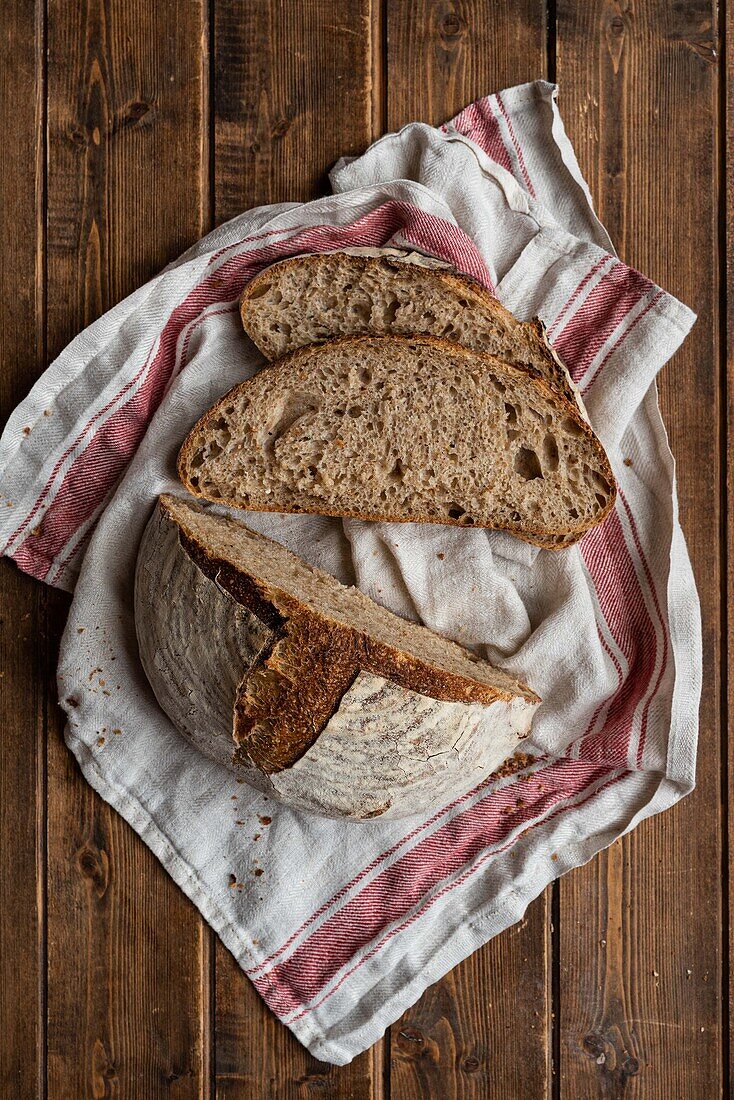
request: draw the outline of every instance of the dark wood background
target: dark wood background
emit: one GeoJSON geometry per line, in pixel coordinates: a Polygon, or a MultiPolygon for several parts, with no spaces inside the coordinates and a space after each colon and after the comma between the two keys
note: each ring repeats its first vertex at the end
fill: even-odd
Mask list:
{"type": "Polygon", "coordinates": [[[727,332],[733,337],[734,312],[726,307],[727,239],[726,111],[734,112],[733,83],[725,81],[724,9],[707,0],[160,0],[3,0],[0,12],[0,421],[4,420],[47,364],[79,330],[141,283],[213,225],[254,204],[310,198],[326,189],[326,170],[341,153],[357,153],[378,136],[415,118],[439,124],[478,95],[543,75],[560,83],[562,113],[598,208],[623,258],[681,297],[700,314],[692,335],[661,376],[661,403],[677,462],[682,516],[700,588],[704,621],[705,663],[697,789],[694,795],[548,890],[521,922],[433,986],[376,1047],[342,1069],[313,1060],[269,1012],[213,934],[130,828],[87,787],[63,742],[54,681],[55,652],[69,600],[0,563],[0,1097],[9,1098],[321,1098],[333,1100],[453,1100],[618,1097],[709,1100],[729,1092],[729,907],[726,708],[727,474],[727,332]]]}

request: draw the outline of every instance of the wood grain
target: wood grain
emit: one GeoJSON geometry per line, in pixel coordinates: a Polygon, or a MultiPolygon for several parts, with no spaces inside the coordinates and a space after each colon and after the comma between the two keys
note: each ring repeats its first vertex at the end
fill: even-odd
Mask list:
{"type": "MultiPolygon", "coordinates": [[[[33,1096],[41,1088],[45,1072],[44,992],[44,864],[45,768],[43,679],[37,673],[42,664],[43,593],[38,585],[5,560],[0,571],[0,1096],[33,1096]]],[[[3,34],[0,38],[0,126],[6,139],[0,183],[0,300],[4,304],[0,332],[0,425],[4,421],[43,368],[43,228],[36,217],[43,200],[43,44],[42,7],[20,0],[3,6],[3,34]]]]}
{"type": "Polygon", "coordinates": [[[356,0],[348,5],[335,0],[311,0],[307,3],[285,4],[270,0],[254,0],[244,9],[232,0],[220,0],[215,4],[214,45],[215,56],[213,89],[215,142],[214,183],[216,222],[221,222],[254,205],[284,201],[304,201],[329,190],[327,172],[339,156],[361,151],[370,140],[372,127],[372,22],[369,0],[356,0]]]}
{"type": "MultiPolygon", "coordinates": [[[[369,3],[340,4],[337,0],[316,0],[307,4],[280,5],[273,0],[255,0],[244,19],[240,4],[221,0],[215,6],[213,111],[214,115],[214,215],[216,224],[251,206],[287,200],[304,201],[327,189],[326,173],[338,156],[363,150],[372,139],[372,24],[369,3]]],[[[382,1043],[341,1069],[312,1058],[268,1009],[227,951],[218,942],[216,952],[215,1064],[217,1097],[221,1100],[287,1100],[314,1095],[335,1100],[382,1100],[382,1043]]]]}
{"type": "MultiPolygon", "coordinates": [[[[549,1085],[551,1018],[550,993],[550,892],[531,905],[523,922],[488,944],[436,985],[390,1029],[392,1098],[411,1100],[427,1096],[458,1100],[520,1096],[529,1100],[547,1096],[549,1085]]],[[[500,3],[425,1],[411,5],[387,0],[386,124],[391,131],[416,118],[436,124],[446,121],[473,99],[512,84],[532,79],[545,72],[545,5],[531,0],[504,0],[500,3]]]]}
{"type": "MultiPolygon", "coordinates": [[[[726,712],[722,735],[725,771],[722,794],[727,809],[728,827],[726,861],[722,868],[722,887],[726,890],[724,915],[728,922],[722,995],[724,1004],[723,1056],[725,1080],[732,1080],[732,1047],[734,1043],[734,972],[732,965],[734,954],[734,813],[734,746],[731,734],[734,730],[734,644],[734,553],[734,467],[729,456],[724,466],[723,492],[727,513],[727,570],[723,577],[721,628],[723,656],[727,663],[728,696],[724,701],[726,712]]],[[[725,333],[721,387],[727,398],[724,406],[725,422],[722,426],[722,443],[726,456],[734,455],[734,290],[734,160],[734,48],[734,4],[726,4],[723,21],[724,41],[729,44],[721,59],[725,94],[721,98],[722,121],[719,191],[722,236],[721,243],[721,294],[720,299],[725,333]]]]}
{"type": "MultiPolygon", "coordinates": [[[[48,6],[48,347],[52,356],[79,330],[141,283],[198,237],[208,217],[202,47],[204,20],[200,4],[187,2],[109,4],[96,0],[78,6],[53,0],[48,6]]],[[[74,1097],[198,1097],[207,1094],[208,961],[209,935],[201,919],[134,832],[88,787],[62,740],[60,713],[52,704],[48,748],[48,1094],[52,1100],[74,1097]]],[[[56,644],[68,601],[53,596],[50,624],[49,699],[55,698],[52,676],[56,644]]]]}
{"type": "Polygon", "coordinates": [[[473,100],[506,87],[546,76],[546,5],[538,0],[426,0],[386,0],[387,22],[387,129],[391,131],[417,119],[437,126],[446,121],[473,100]]]}
{"type": "Polygon", "coordinates": [[[660,379],[661,405],[678,465],[678,488],[683,523],[699,585],[704,619],[704,684],[696,793],[671,811],[646,823],[598,860],[562,880],[560,894],[561,1097],[587,1096],[664,1098],[717,1096],[723,1086],[721,1056],[721,829],[719,721],[719,563],[721,458],[718,447],[717,280],[715,220],[717,49],[714,5],[700,0],[684,4],[559,0],[556,54],[563,116],[602,218],[623,257],[691,305],[700,316],[693,332],[660,379]]]}

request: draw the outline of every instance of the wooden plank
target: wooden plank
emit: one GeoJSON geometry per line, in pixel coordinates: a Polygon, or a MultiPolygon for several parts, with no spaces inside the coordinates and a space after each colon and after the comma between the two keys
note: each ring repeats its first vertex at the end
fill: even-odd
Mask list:
{"type": "Polygon", "coordinates": [[[720,405],[717,359],[717,283],[715,206],[717,82],[716,6],[703,0],[681,5],[645,0],[636,4],[609,4],[602,0],[558,0],[557,63],[563,116],[602,217],[622,257],[693,306],[700,316],[693,332],[660,379],[661,405],[676,459],[682,519],[698,580],[704,619],[704,684],[696,792],[672,811],[647,823],[589,866],[562,880],[560,898],[561,1096],[709,1098],[722,1089],[721,980],[721,827],[719,722],[719,564],[721,459],[718,447],[720,405]]]}
{"type": "MultiPolygon", "coordinates": [[[[391,1030],[391,1094],[403,1100],[428,1096],[447,1098],[523,1097],[529,1100],[547,1096],[549,1085],[551,1018],[550,993],[550,891],[529,907],[523,922],[488,944],[439,982],[391,1030]]],[[[475,98],[545,73],[545,4],[534,0],[502,0],[496,4],[473,0],[450,3],[426,1],[409,5],[396,0],[387,0],[387,128],[392,131],[416,118],[436,125],[448,119],[475,98]]]]}
{"type": "MultiPolygon", "coordinates": [[[[48,347],[54,356],[70,337],[195,240],[208,220],[204,4],[180,0],[158,5],[140,2],[71,4],[50,0],[48,7],[48,347]]],[[[133,831],[91,791],[62,740],[61,713],[52,707],[48,749],[48,1096],[60,1100],[81,1096],[190,1097],[207,1096],[206,1041],[208,1022],[208,936],[198,915],[133,831]]],[[[68,601],[53,597],[50,625],[50,667],[68,601]]]]}
{"type": "MultiPolygon", "coordinates": [[[[251,206],[287,200],[304,201],[328,189],[325,172],[341,154],[361,151],[372,139],[373,103],[370,95],[373,40],[370,6],[366,1],[346,5],[334,0],[315,0],[302,4],[280,4],[272,0],[254,0],[243,19],[241,5],[221,0],[215,6],[214,49],[214,111],[215,133],[214,173],[215,221],[219,223],[251,206]]],[[[221,1100],[266,1100],[317,1095],[332,1100],[379,1100],[382,1094],[382,1043],[344,1068],[333,1067],[312,1058],[267,1008],[221,943],[216,944],[215,1054],[217,1097],[221,1100]]]]}
{"type": "Polygon", "coordinates": [[[250,207],[280,201],[304,201],[329,190],[327,172],[339,156],[361,152],[372,137],[371,69],[373,48],[377,50],[369,0],[356,0],[348,5],[334,0],[310,0],[306,3],[282,4],[272,0],[252,0],[244,17],[241,6],[230,0],[219,0],[215,6],[214,45],[215,219],[219,223],[250,207]]]}
{"type": "Polygon", "coordinates": [[[474,99],[516,84],[536,79],[546,73],[546,4],[535,0],[420,0],[414,3],[403,0],[387,0],[387,129],[392,131],[415,119],[439,126],[474,99]]]}
{"type": "MultiPolygon", "coordinates": [[[[722,642],[728,665],[727,721],[722,730],[722,739],[727,766],[728,790],[724,789],[724,798],[728,798],[728,835],[727,866],[723,869],[728,895],[728,955],[724,969],[725,985],[722,992],[728,1026],[725,1036],[724,1075],[731,1080],[734,1051],[734,969],[731,964],[734,954],[734,816],[734,753],[730,731],[734,725],[734,647],[729,639],[734,638],[734,469],[730,460],[725,462],[724,497],[727,510],[727,575],[721,579],[726,582],[722,590],[722,642]]],[[[722,104],[725,112],[724,129],[720,136],[725,169],[719,181],[721,190],[720,200],[724,205],[723,238],[720,242],[724,264],[721,293],[726,329],[724,356],[726,399],[726,431],[722,440],[726,456],[734,455],[734,294],[730,291],[734,284],[734,159],[734,51],[731,46],[734,39],[734,5],[728,3],[725,8],[724,40],[729,46],[721,60],[726,96],[722,104]]]]}
{"type": "MultiPolygon", "coordinates": [[[[0,573],[0,943],[0,1095],[32,1097],[40,1093],[45,1072],[44,1005],[45,908],[43,891],[45,762],[41,665],[43,608],[40,586],[3,560],[0,573]]],[[[3,34],[0,40],[0,122],[6,145],[0,177],[0,298],[3,307],[0,325],[0,421],[2,425],[38,375],[43,357],[43,229],[41,216],[43,197],[43,6],[16,0],[3,6],[3,34]]]]}

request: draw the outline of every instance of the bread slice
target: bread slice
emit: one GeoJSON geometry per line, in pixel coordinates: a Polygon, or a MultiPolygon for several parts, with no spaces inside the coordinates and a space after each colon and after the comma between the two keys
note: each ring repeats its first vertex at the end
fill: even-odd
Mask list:
{"type": "Polygon", "coordinates": [[[366,334],[425,334],[437,336],[477,351],[486,352],[537,373],[575,403],[578,399],[575,385],[547,339],[545,327],[539,319],[520,323],[483,285],[438,260],[395,249],[358,249],[295,257],[269,267],[249,283],[241,299],[241,318],[247,334],[270,361],[307,344],[323,342],[333,337],[366,334]]]}
{"type": "Polygon", "coordinates": [[[179,453],[179,476],[189,492],[211,501],[259,511],[308,512],[399,522],[414,521],[504,529],[542,546],[578,538],[607,515],[615,499],[614,478],[602,447],[575,407],[543,381],[499,359],[431,337],[362,337],[303,348],[272,364],[225,395],[194,427],[179,453]]]}
{"type": "Polygon", "coordinates": [[[135,586],[135,617],[141,660],[159,703],[182,734],[208,755],[237,770],[253,784],[295,805],[337,816],[401,816],[435,804],[459,786],[476,782],[510,756],[528,730],[539,698],[526,686],[457,645],[416,624],[404,620],[238,522],[172,496],[162,496],[147,527],[139,550],[135,586]]]}

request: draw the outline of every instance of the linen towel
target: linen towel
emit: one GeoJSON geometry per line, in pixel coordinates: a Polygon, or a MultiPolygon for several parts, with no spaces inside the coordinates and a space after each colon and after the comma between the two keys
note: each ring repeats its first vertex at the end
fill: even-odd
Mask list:
{"type": "Polygon", "coordinates": [[[69,717],[65,736],[88,781],[137,831],[227,945],[273,1011],[321,1059],[342,1065],[364,1050],[434,982],[468,954],[513,923],[553,879],[586,861],[645,817],[662,810],[693,789],[702,662],[698,600],[678,516],[673,463],[657,404],[655,376],[683,340],[694,319],[687,308],[617,258],[594,210],[548,83],[535,82],[477,100],[439,130],[416,122],[380,140],[360,158],[339,161],[331,176],[334,194],[316,201],[252,209],[220,227],[78,336],[53,363],[10,418],[0,442],[0,546],[23,569],[47,583],[75,591],[57,671],[60,700],[69,717]],[[237,299],[249,279],[273,261],[303,252],[391,243],[442,257],[481,281],[521,318],[539,315],[580,389],[620,484],[616,510],[574,548],[558,553],[540,551],[499,532],[248,513],[245,521],[387,606],[469,646],[529,682],[543,697],[523,769],[505,778],[467,777],[467,790],[432,814],[398,822],[342,823],[291,811],[249,788],[184,742],[158,707],[138,661],[131,588],[138,541],[159,492],[182,492],[175,475],[176,451],[193,422],[230,386],[255,372],[263,361],[241,330],[237,299]]]}

